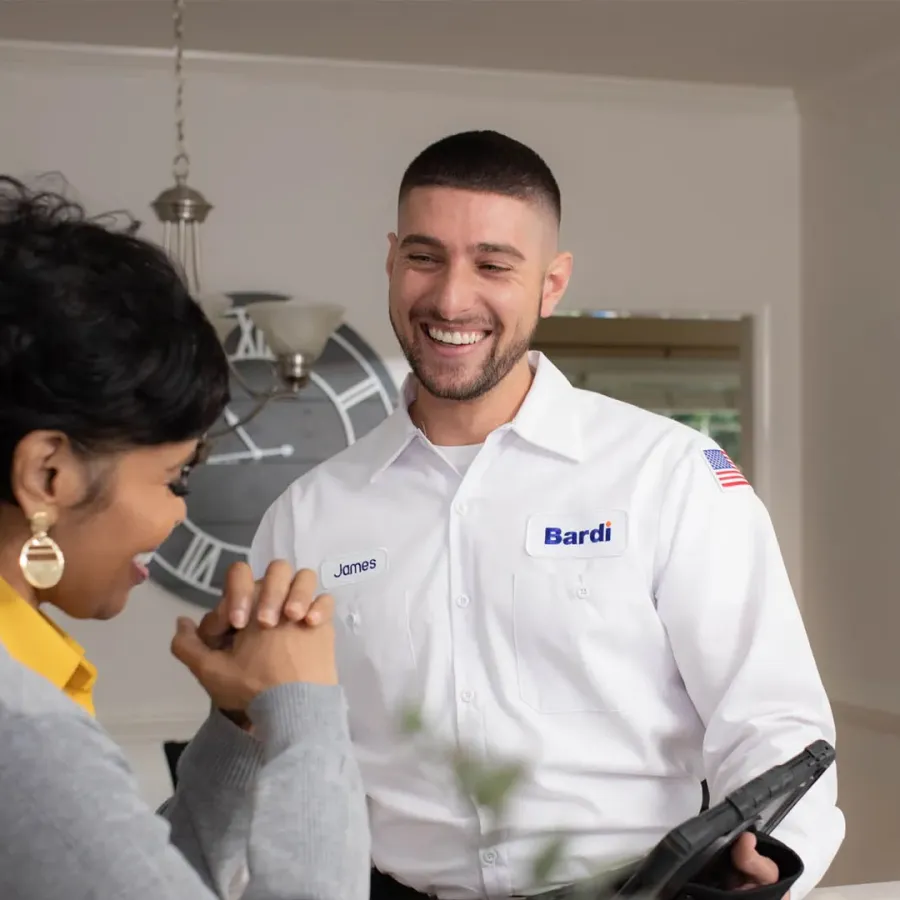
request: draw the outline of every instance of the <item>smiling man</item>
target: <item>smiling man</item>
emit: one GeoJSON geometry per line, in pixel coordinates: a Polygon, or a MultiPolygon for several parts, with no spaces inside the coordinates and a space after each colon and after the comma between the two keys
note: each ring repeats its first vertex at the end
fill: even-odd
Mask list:
{"type": "MultiPolygon", "coordinates": [[[[353,738],[370,802],[374,868],[371,900],[545,897],[566,898],[590,875],[645,852],[670,828],[699,811],[703,779],[714,801],[819,738],[834,742],[833,721],[768,515],[752,487],[712,440],[670,420],[571,386],[549,360],[528,348],[539,318],[552,314],[568,286],[573,257],[559,249],[560,192],[551,170],[532,149],[493,131],[455,134],[428,147],[410,164],[400,185],[397,232],[390,235],[387,263],[390,321],[412,371],[399,410],[364,438],[296,482],[267,512],[253,544],[252,566],[260,574],[274,557],[315,569],[336,603],[338,667],[348,699],[353,738]],[[467,750],[484,763],[524,758],[531,772],[515,793],[499,831],[460,790],[445,759],[400,733],[401,713],[417,706],[433,739],[467,750]],[[531,863],[550,838],[565,838],[563,859],[550,885],[535,883],[531,863]]],[[[733,850],[736,885],[802,896],[823,876],[845,833],[832,770],[793,811],[776,833],[806,864],[799,881],[759,853],[748,835],[733,850]]]]}
{"type": "Polygon", "coordinates": [[[457,136],[428,149],[408,168],[400,188],[398,234],[391,234],[387,268],[390,284],[390,317],[395,333],[420,387],[416,405],[419,426],[438,444],[445,428],[454,431],[446,443],[450,446],[479,445],[493,428],[510,420],[527,393],[533,376],[527,353],[539,317],[551,315],[566,289],[572,269],[572,254],[557,251],[560,211],[560,192],[548,167],[525,146],[490,132],[457,136]],[[481,172],[487,190],[460,189],[458,171],[470,165],[470,157],[492,152],[497,154],[492,172],[481,172]],[[432,419],[430,430],[423,420],[432,419]]]}

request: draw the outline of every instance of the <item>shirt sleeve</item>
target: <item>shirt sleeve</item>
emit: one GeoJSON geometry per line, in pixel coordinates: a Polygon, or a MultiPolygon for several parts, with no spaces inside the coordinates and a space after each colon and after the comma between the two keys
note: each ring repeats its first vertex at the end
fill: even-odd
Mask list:
{"type": "MultiPolygon", "coordinates": [[[[693,444],[671,474],[660,513],[660,535],[655,588],[658,612],[666,628],[682,680],[706,728],[702,755],[713,804],[771,766],[785,762],[818,738],[835,743],[835,725],[768,512],[751,486],[722,470],[723,454],[713,443],[693,444]]],[[[837,776],[834,764],[774,832],[802,858],[806,870],[791,891],[792,900],[799,900],[820,881],[835,856],[846,832],[844,818],[837,806],[837,776]]]]}

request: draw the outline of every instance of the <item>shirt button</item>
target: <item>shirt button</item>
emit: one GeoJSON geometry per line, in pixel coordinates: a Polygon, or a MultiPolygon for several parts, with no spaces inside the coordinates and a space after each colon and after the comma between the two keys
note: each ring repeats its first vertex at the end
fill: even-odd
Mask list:
{"type": "Polygon", "coordinates": [[[465,515],[467,511],[467,504],[461,501],[455,504],[454,507],[455,512],[459,515],[465,515]]]}
{"type": "Polygon", "coordinates": [[[468,606],[470,601],[468,597],[464,595],[462,595],[456,598],[456,603],[460,608],[464,608],[468,606]]]}
{"type": "Polygon", "coordinates": [[[577,596],[581,598],[585,598],[589,596],[590,592],[587,587],[582,586],[577,589],[577,596]]]}
{"type": "Polygon", "coordinates": [[[471,702],[474,698],[474,692],[470,690],[465,690],[461,692],[461,698],[465,703],[471,702]]]}
{"type": "Polygon", "coordinates": [[[482,852],[481,857],[483,862],[487,865],[492,865],[496,862],[497,856],[496,851],[490,849],[482,852]]]}

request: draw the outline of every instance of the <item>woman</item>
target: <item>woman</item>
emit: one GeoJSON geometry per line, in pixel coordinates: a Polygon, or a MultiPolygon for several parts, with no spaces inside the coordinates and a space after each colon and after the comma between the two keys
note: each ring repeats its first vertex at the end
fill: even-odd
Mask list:
{"type": "MultiPolygon", "coordinates": [[[[314,576],[306,571],[293,578],[285,563],[273,564],[262,590],[280,592],[310,610],[304,622],[245,629],[228,648],[217,647],[214,616],[198,628],[182,620],[172,647],[212,697],[214,710],[184,755],[178,791],[161,819],[142,803],[124,756],[94,720],[91,693],[96,673],[79,646],[44,617],[40,607],[53,606],[72,617],[106,619],[120,612],[132,587],[148,576],[142,559],[162,543],[184,514],[190,472],[203,453],[200,437],[216,422],[227,400],[228,364],[213,330],[160,249],[86,220],[79,208],[52,194],[30,194],[14,179],[0,178],[0,755],[0,896],[5,900],[203,900],[245,887],[242,897],[362,900],[368,895],[368,838],[364,797],[348,736],[343,697],[336,682],[329,600],[313,598],[314,576]]],[[[241,595],[255,590],[248,568],[243,563],[229,572],[229,594],[241,595]]]]}

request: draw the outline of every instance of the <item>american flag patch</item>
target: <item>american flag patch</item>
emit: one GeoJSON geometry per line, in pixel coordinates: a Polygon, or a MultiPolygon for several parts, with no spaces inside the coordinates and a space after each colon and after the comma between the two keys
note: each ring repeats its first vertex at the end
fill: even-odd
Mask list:
{"type": "Polygon", "coordinates": [[[722,489],[749,485],[748,481],[726,453],[720,449],[705,449],[703,453],[708,464],[722,489]]]}

